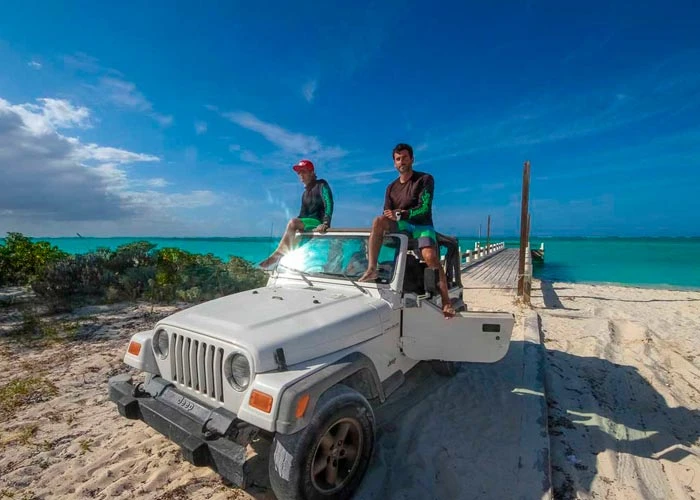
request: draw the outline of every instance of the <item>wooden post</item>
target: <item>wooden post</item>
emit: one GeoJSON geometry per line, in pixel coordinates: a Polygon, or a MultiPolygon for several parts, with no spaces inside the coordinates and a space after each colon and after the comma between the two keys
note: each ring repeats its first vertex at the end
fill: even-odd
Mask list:
{"type": "Polygon", "coordinates": [[[518,269],[518,286],[517,295],[522,296],[524,292],[525,253],[527,245],[528,215],[529,191],[530,169],[530,164],[529,160],[524,162],[521,205],[520,238],[519,264],[518,269]]]}
{"type": "Polygon", "coordinates": [[[523,297],[525,304],[530,305],[531,303],[530,296],[531,298],[532,270],[532,259],[530,242],[531,220],[531,213],[528,211],[527,220],[527,239],[525,273],[525,277],[523,293],[523,297]]]}
{"type": "Polygon", "coordinates": [[[491,253],[490,252],[490,225],[491,219],[490,215],[488,215],[487,224],[487,252],[491,253]]]}

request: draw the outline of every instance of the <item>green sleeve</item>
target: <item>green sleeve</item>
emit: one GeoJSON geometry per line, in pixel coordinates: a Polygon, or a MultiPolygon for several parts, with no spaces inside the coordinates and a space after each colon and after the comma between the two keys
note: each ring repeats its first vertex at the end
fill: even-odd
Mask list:
{"type": "Polygon", "coordinates": [[[333,214],[333,200],[332,193],[328,184],[324,183],[321,187],[321,193],[324,206],[324,214],[322,220],[323,223],[330,227],[331,223],[331,219],[333,214]]]}
{"type": "Polygon", "coordinates": [[[426,175],[423,179],[423,185],[419,197],[419,205],[410,209],[408,216],[409,221],[413,219],[424,215],[430,213],[434,189],[434,181],[432,176],[426,175]]]}

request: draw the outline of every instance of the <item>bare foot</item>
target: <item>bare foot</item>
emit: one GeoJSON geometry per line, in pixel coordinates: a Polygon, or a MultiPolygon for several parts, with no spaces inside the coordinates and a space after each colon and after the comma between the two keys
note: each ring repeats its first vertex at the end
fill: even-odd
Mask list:
{"type": "Polygon", "coordinates": [[[452,305],[450,304],[446,304],[443,308],[443,314],[446,320],[454,317],[456,316],[456,312],[452,305]]]}
{"type": "Polygon", "coordinates": [[[282,254],[277,252],[274,252],[274,253],[264,260],[259,263],[258,265],[260,268],[267,269],[274,265],[279,261],[282,256],[282,254]]]}
{"type": "Polygon", "coordinates": [[[368,268],[365,272],[358,280],[358,282],[368,282],[375,281],[378,277],[378,272],[376,269],[368,268]]]}

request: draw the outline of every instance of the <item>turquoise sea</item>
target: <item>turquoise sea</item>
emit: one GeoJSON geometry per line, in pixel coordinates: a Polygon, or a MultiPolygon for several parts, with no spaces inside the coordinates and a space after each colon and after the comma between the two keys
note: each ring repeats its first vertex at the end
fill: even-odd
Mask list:
{"type": "MultiPolygon", "coordinates": [[[[533,248],[545,243],[545,264],[535,264],[534,274],[537,278],[558,281],[590,283],[616,283],[626,285],[700,289],[700,238],[531,238],[533,248]]],[[[147,240],[160,247],[175,247],[194,253],[211,253],[225,260],[232,256],[239,256],[256,264],[277,246],[278,238],[258,237],[234,238],[90,238],[66,237],[62,238],[34,238],[46,241],[69,253],[87,253],[99,247],[115,248],[120,245],[140,240],[147,240]]],[[[476,239],[465,237],[460,239],[462,251],[473,248],[476,239]]],[[[505,241],[508,247],[518,247],[518,238],[497,238],[492,241],[505,241]]]]}

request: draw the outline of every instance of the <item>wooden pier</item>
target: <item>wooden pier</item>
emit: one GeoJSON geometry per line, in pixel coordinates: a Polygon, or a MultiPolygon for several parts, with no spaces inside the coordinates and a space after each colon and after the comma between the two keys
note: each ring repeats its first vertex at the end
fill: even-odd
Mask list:
{"type": "Polygon", "coordinates": [[[529,208],[530,160],[523,163],[523,183],[522,187],[519,248],[506,249],[504,242],[490,245],[491,215],[488,216],[487,225],[486,246],[482,249],[478,241],[474,249],[461,254],[462,285],[465,289],[474,288],[507,289],[515,291],[525,304],[530,305],[530,294],[533,276],[533,261],[543,264],[545,257],[544,243],[537,249],[531,248],[530,236],[531,222],[531,216],[529,208]]]}
{"type": "Polygon", "coordinates": [[[485,259],[482,259],[466,267],[463,267],[462,274],[462,283],[464,288],[492,288],[513,289],[517,288],[519,250],[515,248],[511,249],[502,249],[485,259]]]}

